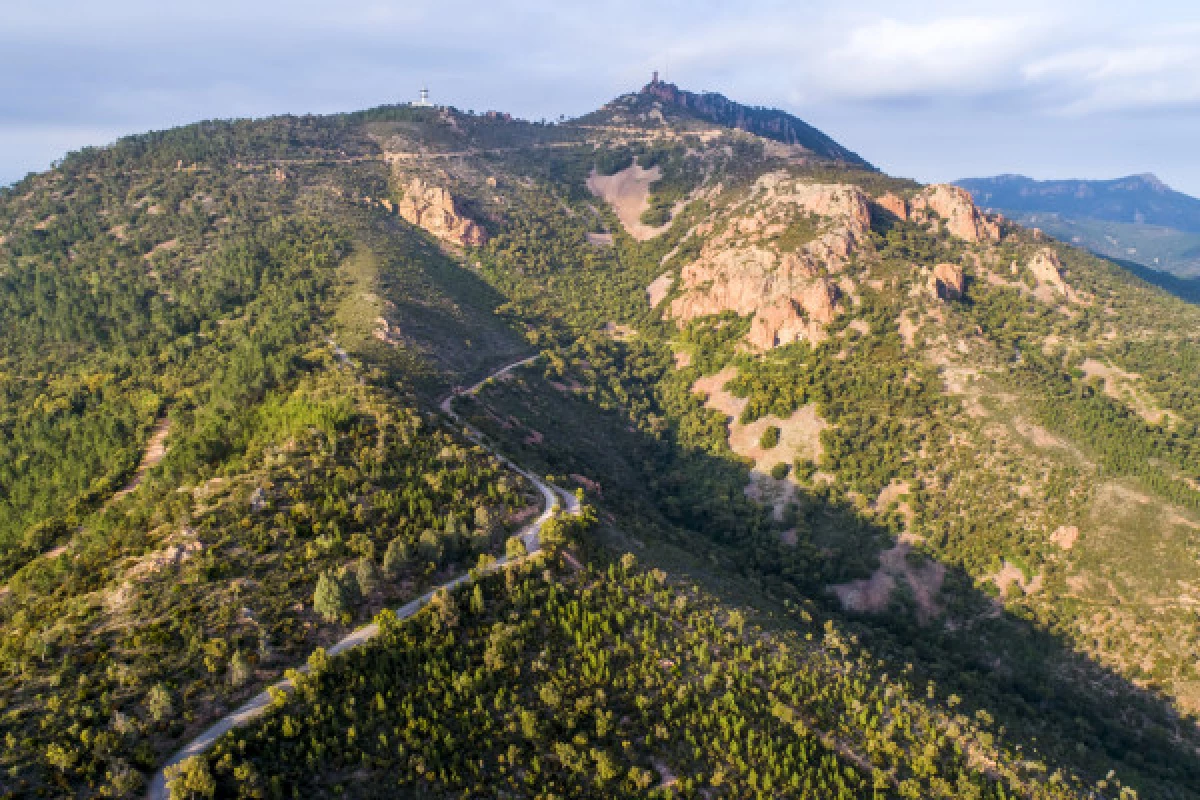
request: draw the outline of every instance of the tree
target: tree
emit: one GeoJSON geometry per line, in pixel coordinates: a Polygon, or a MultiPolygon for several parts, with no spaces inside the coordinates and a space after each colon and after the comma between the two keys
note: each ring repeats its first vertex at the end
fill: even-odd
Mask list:
{"type": "Polygon", "coordinates": [[[474,615],[482,614],[485,609],[485,602],[480,584],[476,583],[473,589],[470,602],[470,610],[474,615]]]}
{"type": "Polygon", "coordinates": [[[232,686],[239,687],[245,684],[251,676],[252,672],[250,665],[239,650],[235,652],[231,660],[229,670],[229,679],[232,686]]]}
{"type": "Polygon", "coordinates": [[[356,570],[356,579],[360,594],[364,598],[368,597],[378,589],[380,584],[380,573],[372,558],[364,556],[359,559],[356,570]]]}
{"type": "Polygon", "coordinates": [[[152,719],[157,722],[162,720],[172,712],[173,705],[170,693],[165,686],[160,683],[151,688],[145,700],[145,705],[152,719]]]}
{"type": "Polygon", "coordinates": [[[394,579],[398,577],[406,564],[411,560],[412,552],[411,548],[402,536],[397,536],[390,541],[386,549],[383,561],[383,571],[390,578],[394,579]]]}
{"type": "Polygon", "coordinates": [[[165,772],[167,786],[171,800],[191,800],[195,798],[213,798],[216,792],[216,783],[203,756],[193,756],[172,767],[168,767],[165,772]]]}
{"type": "Polygon", "coordinates": [[[518,559],[526,555],[528,551],[524,541],[519,535],[514,535],[509,537],[506,543],[505,550],[506,556],[510,559],[518,559]]]}
{"type": "Polygon", "coordinates": [[[762,449],[771,449],[777,446],[780,440],[781,429],[777,426],[772,425],[767,427],[761,435],[759,444],[762,449]]]}
{"type": "Polygon", "coordinates": [[[419,537],[418,547],[421,555],[424,559],[435,564],[441,564],[444,551],[444,547],[441,538],[436,531],[430,530],[425,530],[419,537]]]}
{"type": "Polygon", "coordinates": [[[314,610],[323,616],[326,620],[331,622],[339,618],[347,609],[347,603],[341,582],[335,576],[328,572],[323,572],[318,580],[313,599],[314,610]]]}
{"type": "Polygon", "coordinates": [[[458,624],[459,616],[457,604],[450,592],[443,588],[438,590],[434,595],[431,601],[431,605],[435,613],[435,618],[440,626],[452,628],[458,624]]]}

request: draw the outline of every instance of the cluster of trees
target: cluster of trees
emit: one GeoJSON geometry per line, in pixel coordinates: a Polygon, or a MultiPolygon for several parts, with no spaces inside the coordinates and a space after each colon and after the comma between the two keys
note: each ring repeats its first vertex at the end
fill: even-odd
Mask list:
{"type": "MultiPolygon", "coordinates": [[[[0,219],[13,234],[0,248],[0,358],[0,571],[5,582],[0,608],[0,792],[129,796],[188,731],[315,647],[331,631],[367,618],[385,604],[403,602],[446,574],[503,551],[513,512],[534,501],[522,479],[418,410],[404,371],[348,373],[326,343],[340,298],[340,265],[357,230],[344,212],[304,195],[292,165],[287,178],[225,162],[230,148],[251,161],[281,154],[256,148],[259,137],[279,142],[278,120],[255,132],[251,123],[216,123],[212,138],[203,130],[175,132],[72,157],[62,169],[29,179],[0,197],[0,219]],[[136,469],[149,429],[165,414],[170,423],[167,455],[131,495],[111,497],[136,469]],[[313,608],[322,574],[338,580],[332,602],[313,608]],[[41,557],[58,543],[69,546],[60,555],[41,557]],[[201,169],[186,169],[188,159],[203,159],[201,169]]],[[[305,147],[327,153],[319,131],[305,147]]]]}
{"type": "Polygon", "coordinates": [[[386,613],[379,618],[383,634],[369,646],[331,660],[318,651],[291,696],[279,697],[267,718],[220,741],[210,753],[183,766],[173,782],[173,797],[363,796],[418,791],[432,798],[485,795],[599,797],[629,796],[844,797],[1064,798],[1087,795],[1085,786],[1061,773],[1051,777],[998,751],[984,714],[974,719],[954,710],[948,720],[930,714],[900,681],[872,679],[866,663],[849,656],[853,643],[831,627],[820,633],[821,647],[803,646],[796,637],[773,637],[748,627],[742,612],[723,610],[694,587],[670,585],[660,570],[641,571],[629,555],[602,571],[547,572],[535,566],[498,573],[435,601],[429,609],[402,624],[386,613]],[[966,751],[989,754],[996,766],[990,774],[970,764],[966,751]]]}

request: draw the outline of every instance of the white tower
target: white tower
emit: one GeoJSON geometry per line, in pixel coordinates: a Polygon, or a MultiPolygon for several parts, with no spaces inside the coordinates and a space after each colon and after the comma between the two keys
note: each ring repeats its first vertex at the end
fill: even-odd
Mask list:
{"type": "Polygon", "coordinates": [[[429,90],[423,87],[420,91],[420,95],[416,105],[422,107],[428,107],[432,104],[429,101],[429,90]]]}

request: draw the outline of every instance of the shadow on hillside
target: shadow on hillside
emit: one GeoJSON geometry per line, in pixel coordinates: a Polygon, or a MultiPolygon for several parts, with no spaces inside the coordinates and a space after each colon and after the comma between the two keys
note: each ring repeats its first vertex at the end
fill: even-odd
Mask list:
{"type": "Polygon", "coordinates": [[[1041,754],[1052,770],[1060,765],[1095,781],[1114,768],[1124,784],[1137,788],[1144,798],[1194,797],[1200,794],[1200,735],[1193,722],[1178,717],[1168,699],[1138,686],[1074,651],[1067,640],[1000,607],[961,570],[947,565],[941,600],[947,616],[924,626],[917,622],[911,597],[899,596],[885,614],[855,615],[843,613],[827,585],[868,576],[878,565],[879,554],[896,543],[888,529],[861,517],[852,506],[802,491],[797,524],[803,535],[795,546],[780,542],[781,526],[741,494],[750,472],[745,466],[708,453],[673,446],[666,435],[659,438],[637,431],[615,412],[601,410],[581,395],[549,385],[541,376],[526,370],[520,378],[489,388],[481,403],[466,399],[463,409],[518,462],[553,475],[581,474],[604,482],[597,499],[602,510],[611,512],[633,548],[644,541],[667,542],[680,553],[679,565],[724,600],[735,603],[810,599],[859,638],[893,676],[913,665],[912,683],[919,691],[927,679],[935,681],[942,699],[958,694],[967,713],[985,709],[1009,741],[1041,754]]]}
{"type": "Polygon", "coordinates": [[[1167,292],[1189,303],[1200,304],[1200,278],[1194,277],[1182,277],[1160,270],[1156,270],[1136,262],[1122,259],[1108,257],[1097,254],[1098,257],[1108,260],[1142,280],[1167,292]]]}
{"type": "Polygon", "coordinates": [[[518,332],[496,312],[507,300],[469,267],[447,254],[434,238],[396,218],[376,212],[367,212],[357,220],[357,238],[378,258],[377,290],[392,325],[390,341],[373,336],[347,348],[355,358],[383,369],[395,381],[413,385],[429,401],[447,393],[452,386],[475,381],[499,364],[529,354],[531,347],[518,332]]]}

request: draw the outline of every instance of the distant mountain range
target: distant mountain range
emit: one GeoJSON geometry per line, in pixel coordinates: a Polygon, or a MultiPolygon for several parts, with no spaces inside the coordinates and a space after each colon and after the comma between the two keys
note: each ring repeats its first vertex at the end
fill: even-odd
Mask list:
{"type": "Polygon", "coordinates": [[[1172,189],[1152,174],[1141,174],[1110,180],[1063,180],[1041,181],[1018,175],[1009,175],[961,180],[957,184],[970,191],[979,205],[1006,215],[1023,224],[1041,228],[1055,237],[1108,257],[1128,260],[1183,276],[1200,275],[1200,200],[1172,189]]]}

